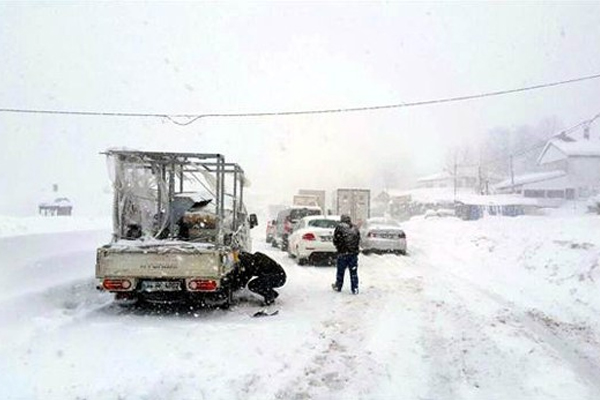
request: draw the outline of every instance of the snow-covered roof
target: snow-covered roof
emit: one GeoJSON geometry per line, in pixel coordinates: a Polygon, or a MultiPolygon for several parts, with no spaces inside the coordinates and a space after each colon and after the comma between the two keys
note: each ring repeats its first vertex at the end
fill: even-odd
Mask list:
{"type": "Polygon", "coordinates": [[[39,204],[40,207],[72,207],[72,203],[68,198],[64,197],[58,197],[53,200],[49,201],[44,201],[40,203],[39,204]]]}
{"type": "Polygon", "coordinates": [[[446,179],[450,179],[453,177],[447,172],[440,172],[442,173],[437,173],[421,177],[417,179],[417,182],[424,182],[440,180],[446,179]]]}
{"type": "Polygon", "coordinates": [[[453,188],[428,188],[426,189],[415,189],[404,191],[397,191],[395,197],[399,197],[410,196],[411,201],[422,203],[438,204],[449,203],[456,201],[466,204],[477,205],[537,205],[536,199],[526,199],[521,196],[511,195],[479,195],[470,190],[458,190],[455,196],[453,188]]]}
{"type": "Polygon", "coordinates": [[[538,164],[544,164],[544,159],[552,148],[556,149],[566,157],[600,157],[600,141],[594,140],[586,140],[568,141],[557,139],[548,141],[537,160],[538,164]]]}
{"type": "MultiPolygon", "coordinates": [[[[404,191],[397,190],[388,192],[392,198],[404,198],[413,201],[421,203],[452,203],[455,199],[453,188],[416,188],[418,189],[402,190],[404,191]]],[[[463,189],[457,190],[457,194],[464,193],[463,189]]],[[[472,190],[469,190],[468,194],[472,194],[472,190]]]]}
{"type": "Polygon", "coordinates": [[[457,200],[465,204],[473,205],[490,206],[526,205],[537,205],[538,203],[536,199],[513,195],[461,195],[457,196],[457,200]]]}
{"type": "MultiPolygon", "coordinates": [[[[519,175],[514,177],[514,184],[515,186],[532,183],[555,179],[566,175],[566,172],[561,170],[557,170],[555,171],[541,172],[519,175]]],[[[507,179],[493,186],[494,190],[503,189],[511,187],[513,183],[511,179],[507,179]]]]}

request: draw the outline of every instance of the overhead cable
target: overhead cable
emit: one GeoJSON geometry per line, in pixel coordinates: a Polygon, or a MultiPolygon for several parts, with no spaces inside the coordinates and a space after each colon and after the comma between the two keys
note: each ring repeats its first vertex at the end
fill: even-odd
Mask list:
{"type": "Polygon", "coordinates": [[[383,105],[342,108],[288,111],[254,112],[205,113],[191,114],[150,113],[116,112],[86,111],[62,110],[23,109],[15,108],[0,108],[0,112],[11,113],[38,114],[67,115],[86,116],[119,117],[165,118],[178,125],[185,126],[203,118],[231,118],[254,117],[291,116],[305,115],[362,112],[432,105],[478,99],[524,92],[585,81],[600,78],[600,74],[593,75],[555,82],[541,84],[513,89],[503,90],[470,95],[411,102],[383,105]],[[176,119],[187,119],[187,121],[180,121],[176,119]]]}

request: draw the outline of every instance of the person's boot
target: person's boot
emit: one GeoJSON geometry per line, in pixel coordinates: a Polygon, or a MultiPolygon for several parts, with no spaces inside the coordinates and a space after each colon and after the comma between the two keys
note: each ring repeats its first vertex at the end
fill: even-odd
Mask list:
{"type": "Polygon", "coordinates": [[[332,283],[332,285],[331,286],[334,291],[339,292],[341,291],[341,287],[340,289],[336,284],[337,283],[332,283]]]}
{"type": "Polygon", "coordinates": [[[267,296],[265,296],[264,301],[265,305],[270,305],[274,303],[276,298],[279,296],[279,293],[275,291],[273,291],[273,293],[271,295],[267,296]]]}
{"type": "Polygon", "coordinates": [[[275,299],[272,297],[265,297],[264,299],[264,303],[267,307],[268,306],[274,303],[275,299]]]}

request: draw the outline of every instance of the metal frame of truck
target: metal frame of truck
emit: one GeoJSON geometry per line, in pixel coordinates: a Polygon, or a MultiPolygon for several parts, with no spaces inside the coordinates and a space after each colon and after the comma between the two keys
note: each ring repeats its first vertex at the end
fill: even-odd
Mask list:
{"type": "Polygon", "coordinates": [[[178,153],[119,150],[109,150],[104,153],[112,163],[114,195],[113,212],[113,236],[111,242],[97,250],[96,274],[99,289],[117,294],[116,299],[125,302],[144,300],[152,302],[172,302],[193,301],[209,304],[229,305],[232,290],[227,279],[237,265],[237,251],[250,251],[250,229],[257,224],[256,215],[252,214],[248,217],[243,201],[244,188],[247,183],[243,170],[238,164],[225,162],[224,156],[219,154],[178,153]],[[181,237],[180,223],[185,213],[180,211],[192,202],[211,209],[205,213],[215,224],[207,228],[198,228],[204,235],[193,239],[181,237]],[[186,191],[188,186],[203,188],[205,200],[199,203],[188,197],[197,194],[186,191]],[[129,230],[139,224],[139,236],[131,237],[129,230]]]}

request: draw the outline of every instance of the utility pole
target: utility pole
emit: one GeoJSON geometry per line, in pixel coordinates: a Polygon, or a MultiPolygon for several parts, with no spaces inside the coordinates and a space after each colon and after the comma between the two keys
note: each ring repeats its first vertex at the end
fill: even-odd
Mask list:
{"type": "Polygon", "coordinates": [[[514,175],[513,160],[513,156],[511,153],[510,158],[510,165],[511,183],[511,193],[515,193],[514,175]]]}
{"type": "Polygon", "coordinates": [[[590,138],[590,124],[588,123],[584,125],[584,139],[589,140],[590,138]]]}
{"type": "Polygon", "coordinates": [[[453,172],[454,177],[453,181],[454,191],[454,203],[456,203],[457,185],[457,155],[455,151],[454,158],[454,174],[453,172]]]}
{"type": "Polygon", "coordinates": [[[481,164],[479,164],[478,169],[478,194],[481,195],[483,194],[483,188],[482,175],[481,164]]]}

